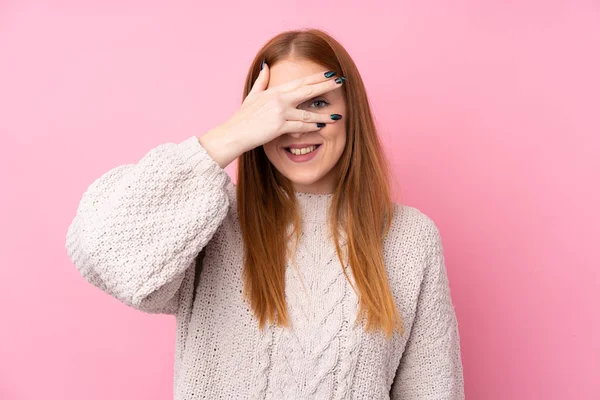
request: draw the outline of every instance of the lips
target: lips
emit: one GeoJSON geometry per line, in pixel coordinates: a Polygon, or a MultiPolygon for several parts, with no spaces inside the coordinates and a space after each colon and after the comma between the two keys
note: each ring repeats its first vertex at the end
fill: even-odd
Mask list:
{"type": "Polygon", "coordinates": [[[283,150],[286,155],[291,161],[296,162],[303,163],[301,162],[306,162],[314,158],[320,151],[320,145],[316,145],[316,147],[312,152],[298,155],[293,154],[289,148],[283,148],[283,150]]]}
{"type": "Polygon", "coordinates": [[[320,146],[320,143],[308,143],[306,144],[294,144],[283,146],[281,147],[284,148],[303,148],[313,146],[320,146]]]}
{"type": "MultiPolygon", "coordinates": [[[[310,145],[305,145],[297,146],[295,145],[291,146],[283,147],[283,149],[286,153],[295,154],[293,153],[292,153],[292,149],[303,149],[305,148],[314,146],[316,148],[311,152],[314,152],[318,150],[321,145],[319,144],[308,144],[310,145]]],[[[311,153],[306,153],[309,154],[311,153]]]]}

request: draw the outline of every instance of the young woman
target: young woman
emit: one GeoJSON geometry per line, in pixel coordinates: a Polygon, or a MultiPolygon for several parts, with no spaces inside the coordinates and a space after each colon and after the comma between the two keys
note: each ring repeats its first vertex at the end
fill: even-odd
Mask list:
{"type": "Polygon", "coordinates": [[[464,399],[459,333],[447,277],[440,235],[433,221],[417,209],[391,201],[388,170],[360,75],[349,55],[337,41],[318,29],[284,32],[268,42],[258,54],[248,74],[243,105],[230,119],[199,137],[194,136],[177,143],[164,143],[149,151],[139,162],[114,168],[95,180],[83,195],[67,236],[66,246],[71,259],[86,280],[126,304],[144,312],[173,314],[177,322],[174,399],[464,399]],[[238,182],[234,186],[224,168],[238,158],[238,182]]]}

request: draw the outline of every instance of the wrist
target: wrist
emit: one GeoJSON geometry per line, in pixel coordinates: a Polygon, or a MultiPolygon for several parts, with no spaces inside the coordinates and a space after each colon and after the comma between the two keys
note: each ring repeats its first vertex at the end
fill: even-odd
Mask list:
{"type": "Polygon", "coordinates": [[[227,166],[241,154],[244,152],[240,150],[240,145],[236,137],[228,130],[226,125],[222,124],[208,131],[202,136],[198,138],[199,142],[206,150],[209,155],[223,168],[227,166]]]}

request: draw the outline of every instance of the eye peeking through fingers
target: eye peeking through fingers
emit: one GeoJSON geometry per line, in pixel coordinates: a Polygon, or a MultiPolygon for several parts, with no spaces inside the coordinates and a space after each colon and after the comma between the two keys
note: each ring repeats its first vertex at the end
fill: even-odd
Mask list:
{"type": "Polygon", "coordinates": [[[314,98],[300,105],[300,107],[307,105],[309,109],[310,108],[322,109],[330,105],[331,103],[324,98],[322,97],[320,98],[314,98]]]}
{"type": "Polygon", "coordinates": [[[313,108],[318,108],[318,109],[327,107],[327,105],[331,104],[324,99],[320,99],[313,101],[309,107],[316,103],[320,103],[324,104],[321,106],[317,106],[313,108]]]}

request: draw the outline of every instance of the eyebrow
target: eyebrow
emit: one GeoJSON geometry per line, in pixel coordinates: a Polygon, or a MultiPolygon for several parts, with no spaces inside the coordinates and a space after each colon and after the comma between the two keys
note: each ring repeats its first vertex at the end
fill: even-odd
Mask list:
{"type": "Polygon", "coordinates": [[[326,93],[316,96],[313,97],[306,101],[316,100],[314,99],[322,98],[326,98],[324,99],[330,100],[330,97],[325,95],[327,94],[326,93]]]}
{"type": "Polygon", "coordinates": [[[328,96],[326,96],[326,92],[325,94],[320,94],[322,95],[315,96],[299,104],[302,104],[309,103],[317,99],[322,98],[328,101],[328,102],[332,102],[333,100],[328,96]]]}

